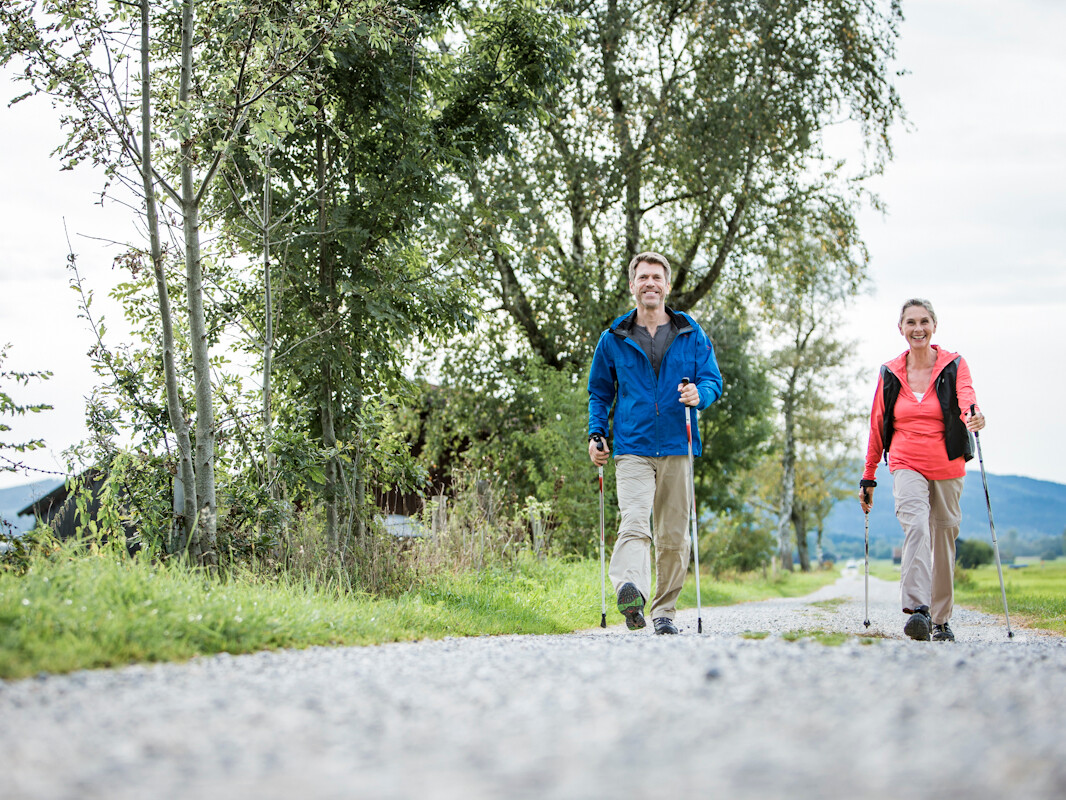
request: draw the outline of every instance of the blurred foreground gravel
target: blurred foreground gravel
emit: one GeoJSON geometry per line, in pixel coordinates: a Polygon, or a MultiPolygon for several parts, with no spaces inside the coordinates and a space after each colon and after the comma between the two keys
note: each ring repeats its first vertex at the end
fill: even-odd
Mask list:
{"type": "Polygon", "coordinates": [[[871,643],[863,645],[863,579],[852,571],[834,585],[807,598],[703,610],[704,635],[696,635],[696,611],[679,614],[681,637],[627,632],[621,625],[564,636],[509,636],[203,658],[184,665],[155,665],[0,683],[0,798],[608,798],[1066,798],[1066,647],[1062,638],[1020,629],[1008,640],[1002,618],[956,609],[956,644],[904,641],[897,585],[871,579],[871,643]],[[855,635],[838,647],[780,636],[799,630],[842,631],[855,635]],[[744,631],[770,633],[763,639],[745,638],[744,631]]]}

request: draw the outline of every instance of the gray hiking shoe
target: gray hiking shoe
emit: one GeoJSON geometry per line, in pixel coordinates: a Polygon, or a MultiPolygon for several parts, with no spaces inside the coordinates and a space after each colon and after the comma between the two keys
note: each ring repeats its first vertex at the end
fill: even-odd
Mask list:
{"type": "Polygon", "coordinates": [[[617,603],[618,610],[624,615],[627,627],[630,631],[644,628],[646,624],[643,614],[645,599],[633,583],[627,582],[618,590],[617,603]]]}
{"type": "Polygon", "coordinates": [[[929,641],[932,627],[932,624],[928,606],[922,605],[917,607],[908,619],[904,627],[904,633],[911,638],[920,641],[929,641]]]}
{"type": "Polygon", "coordinates": [[[654,628],[656,634],[678,634],[679,632],[673,621],[669,618],[662,617],[653,619],[654,628]]]}
{"type": "Polygon", "coordinates": [[[932,638],[933,641],[955,641],[955,636],[949,626],[948,622],[941,624],[934,624],[932,638]]]}

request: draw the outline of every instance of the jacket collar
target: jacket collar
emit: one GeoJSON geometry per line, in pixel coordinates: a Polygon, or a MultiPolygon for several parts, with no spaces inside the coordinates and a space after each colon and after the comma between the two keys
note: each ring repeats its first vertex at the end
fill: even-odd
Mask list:
{"type": "MultiPolygon", "coordinates": [[[[958,357],[958,354],[947,350],[940,346],[935,344],[930,346],[937,352],[937,357],[933,367],[932,378],[934,380],[948,363],[958,357]]],[[[885,363],[884,366],[894,373],[900,380],[905,380],[906,374],[906,359],[910,349],[908,349],[895,358],[885,363]]]]}
{"type": "MultiPolygon", "coordinates": [[[[609,330],[615,334],[627,338],[632,335],[633,328],[636,324],[636,307],[630,311],[618,317],[612,322],[609,330]]],[[[693,323],[690,317],[682,312],[677,312],[667,307],[666,310],[671,324],[676,330],[677,334],[687,333],[693,330],[693,323]]]]}

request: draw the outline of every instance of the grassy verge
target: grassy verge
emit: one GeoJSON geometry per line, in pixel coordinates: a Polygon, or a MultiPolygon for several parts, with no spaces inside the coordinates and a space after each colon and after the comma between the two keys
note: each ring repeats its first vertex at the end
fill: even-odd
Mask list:
{"type": "MultiPolygon", "coordinates": [[[[838,570],[805,572],[779,572],[777,576],[764,577],[757,573],[729,576],[716,581],[707,576],[701,575],[701,601],[704,606],[721,606],[778,597],[797,597],[809,594],[826,585],[834,582],[840,575],[838,570]]],[[[696,606],[695,582],[691,575],[685,585],[679,598],[679,606],[690,608],[696,606]]]]}
{"type": "MultiPolygon", "coordinates": [[[[19,678],[42,672],[57,673],[138,662],[180,661],[202,654],[327,645],[363,645],[449,636],[520,633],[560,633],[595,627],[600,621],[599,562],[520,557],[516,563],[440,579],[411,588],[397,598],[375,598],[325,590],[298,581],[270,581],[244,574],[223,582],[172,564],[161,564],[104,553],[93,556],[37,558],[24,576],[0,572],[0,678],[19,678]]],[[[835,572],[806,575],[787,574],[776,580],[753,578],[715,582],[706,577],[700,581],[704,605],[720,605],[768,597],[802,595],[835,578],[835,572]]],[[[690,578],[679,604],[695,605],[694,582],[690,578]]],[[[610,623],[620,622],[608,593],[610,623]]]]}
{"type": "MultiPolygon", "coordinates": [[[[1003,572],[1008,608],[1012,621],[1024,622],[1028,626],[1066,634],[1066,560],[1033,564],[1021,569],[1004,568],[1003,572]]],[[[979,609],[994,614],[1003,614],[1003,605],[996,565],[985,565],[971,570],[956,570],[955,603],[979,609]]]]}

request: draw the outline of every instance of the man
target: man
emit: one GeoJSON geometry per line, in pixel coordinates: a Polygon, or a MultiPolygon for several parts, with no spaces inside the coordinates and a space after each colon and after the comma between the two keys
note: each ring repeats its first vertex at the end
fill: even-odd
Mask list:
{"type": "MultiPolygon", "coordinates": [[[[636,308],[615,320],[599,339],[589,374],[589,456],[596,466],[605,465],[612,451],[607,445],[610,412],[614,410],[614,451],[618,500],[621,517],[617,539],[610,563],[609,575],[617,597],[617,605],[631,631],[645,627],[644,608],[651,589],[650,563],[651,527],[648,516],[654,517],[656,592],[650,610],[656,634],[675,634],[676,600],[686,575],[690,550],[688,533],[691,499],[685,405],[705,409],[721,396],[722,382],[711,341],[690,316],[670,309],[664,304],[670,291],[671,269],[666,257],[651,251],[637,254],[629,264],[629,286],[636,308]]],[[[693,454],[699,455],[702,449],[697,426],[693,426],[693,454]]]]}

